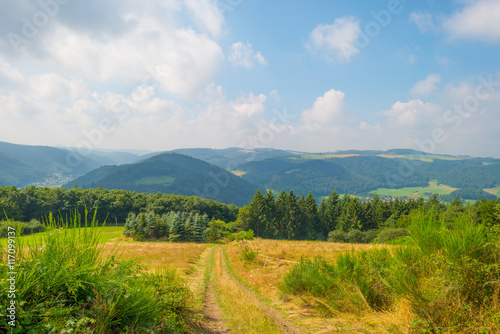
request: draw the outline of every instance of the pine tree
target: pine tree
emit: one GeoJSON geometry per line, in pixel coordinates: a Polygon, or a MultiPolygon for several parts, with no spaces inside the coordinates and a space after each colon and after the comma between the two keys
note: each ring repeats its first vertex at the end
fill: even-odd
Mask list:
{"type": "Polygon", "coordinates": [[[254,231],[256,237],[261,237],[263,233],[266,229],[264,218],[264,204],[265,200],[260,190],[258,190],[254,196],[252,200],[249,205],[249,228],[254,231]]]}
{"type": "Polygon", "coordinates": [[[327,234],[337,228],[337,221],[340,215],[341,208],[341,204],[338,193],[334,189],[324,204],[322,203],[322,207],[320,211],[321,213],[320,219],[322,220],[323,230],[323,234],[325,238],[329,235],[327,234]]]}
{"type": "Polygon", "coordinates": [[[171,230],[169,239],[172,241],[184,241],[185,239],[186,234],[184,222],[182,220],[182,215],[176,213],[173,217],[171,230]]]}
{"type": "Polygon", "coordinates": [[[276,222],[276,206],[274,192],[269,189],[264,199],[264,215],[263,213],[265,224],[265,230],[263,233],[263,237],[274,237],[275,226],[276,222]]]}
{"type": "Polygon", "coordinates": [[[307,197],[304,202],[302,210],[304,216],[305,226],[305,238],[309,240],[323,240],[323,232],[321,226],[321,224],[318,213],[318,208],[316,200],[310,191],[307,197]]]}
{"type": "Polygon", "coordinates": [[[274,236],[279,239],[285,238],[286,219],[285,214],[286,216],[288,196],[283,189],[278,196],[276,200],[276,207],[275,222],[273,230],[274,230],[274,236]]]}
{"type": "Polygon", "coordinates": [[[286,226],[286,234],[287,240],[293,240],[297,237],[300,232],[299,230],[300,226],[300,209],[297,198],[291,189],[287,197],[286,204],[286,209],[284,219],[286,226]]]}
{"type": "Polygon", "coordinates": [[[185,229],[185,240],[183,241],[193,241],[194,233],[194,227],[192,219],[192,214],[188,215],[185,215],[184,223],[185,229]]]}
{"type": "Polygon", "coordinates": [[[192,223],[193,227],[192,234],[192,241],[197,242],[202,242],[204,239],[204,233],[205,229],[198,213],[193,217],[193,221],[192,223]]]}

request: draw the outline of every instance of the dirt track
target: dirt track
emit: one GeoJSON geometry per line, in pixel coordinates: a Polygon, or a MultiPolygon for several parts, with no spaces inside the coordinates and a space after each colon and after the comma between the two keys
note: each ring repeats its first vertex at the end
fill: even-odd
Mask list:
{"type": "Polygon", "coordinates": [[[199,318],[193,329],[194,333],[259,333],[257,322],[261,322],[273,333],[285,333],[298,334],[303,332],[286,320],[280,312],[264,302],[251,290],[235,278],[231,273],[221,245],[208,249],[201,255],[195,270],[189,277],[188,285],[193,292],[199,314],[199,318]],[[233,298],[231,303],[227,303],[227,298],[233,298]],[[247,316],[246,321],[240,321],[247,316]]]}

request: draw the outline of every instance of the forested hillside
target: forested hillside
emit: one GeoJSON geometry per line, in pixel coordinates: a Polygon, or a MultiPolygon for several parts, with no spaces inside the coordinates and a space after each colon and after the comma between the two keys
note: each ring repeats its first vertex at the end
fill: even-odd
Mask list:
{"type": "Polygon", "coordinates": [[[282,189],[306,193],[310,191],[316,196],[328,196],[331,190],[335,189],[340,193],[361,194],[381,188],[425,187],[432,180],[456,188],[473,188],[478,190],[500,186],[500,166],[497,162],[487,163],[480,159],[447,160],[437,159],[421,160],[398,157],[391,158],[366,154],[365,155],[341,157],[330,155],[307,157],[268,159],[261,161],[254,161],[238,166],[237,169],[246,172],[242,177],[256,184],[263,189],[282,189]]]}
{"type": "Polygon", "coordinates": [[[215,200],[225,203],[239,205],[244,205],[249,202],[258,187],[216,166],[194,158],[174,153],[167,153],[155,156],[138,163],[116,166],[105,166],[95,170],[65,185],[66,189],[77,185],[83,188],[92,188],[119,189],[149,193],[160,192],[164,193],[190,196],[192,195],[215,200]]]}
{"type": "Polygon", "coordinates": [[[21,187],[25,186],[44,178],[48,177],[48,173],[42,171],[28,165],[5,154],[0,152],[0,185],[12,185],[16,186],[21,187]]]}

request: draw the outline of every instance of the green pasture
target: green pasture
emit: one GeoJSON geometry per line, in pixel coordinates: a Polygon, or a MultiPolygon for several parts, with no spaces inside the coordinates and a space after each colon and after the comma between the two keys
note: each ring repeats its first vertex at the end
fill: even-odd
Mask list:
{"type": "Polygon", "coordinates": [[[146,185],[165,184],[170,184],[174,182],[175,181],[175,177],[165,176],[160,176],[156,177],[144,177],[133,182],[137,185],[146,185]]]}
{"type": "Polygon", "coordinates": [[[396,189],[384,188],[380,188],[370,192],[372,193],[376,193],[380,196],[403,197],[403,196],[410,197],[415,197],[419,196],[427,199],[430,197],[424,193],[428,193],[442,195],[447,195],[458,189],[449,186],[440,184],[438,185],[436,181],[430,181],[428,187],[407,187],[396,189]]]}
{"type": "MultiPolygon", "coordinates": [[[[97,233],[99,233],[99,240],[102,244],[108,242],[113,239],[118,238],[123,235],[124,227],[122,226],[107,226],[103,227],[97,227],[97,233]]],[[[51,233],[50,231],[48,232],[44,232],[26,235],[19,237],[20,241],[24,245],[36,244],[36,240],[38,240],[44,237],[46,233],[51,233]]],[[[93,228],[79,228],[77,229],[72,229],[71,232],[74,233],[84,233],[91,232],[93,228]]],[[[0,247],[7,247],[7,238],[0,238],[0,247]]]]}

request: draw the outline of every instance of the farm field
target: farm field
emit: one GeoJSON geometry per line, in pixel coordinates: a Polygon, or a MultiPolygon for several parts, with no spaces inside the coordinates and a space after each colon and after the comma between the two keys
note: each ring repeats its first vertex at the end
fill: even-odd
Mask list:
{"type": "Polygon", "coordinates": [[[376,193],[380,196],[403,197],[401,196],[414,197],[420,196],[426,199],[430,197],[424,193],[436,193],[439,195],[447,195],[458,189],[445,185],[438,185],[436,181],[430,181],[428,187],[408,187],[396,189],[382,188],[376,189],[370,193],[376,193]]]}
{"type": "Polygon", "coordinates": [[[496,188],[483,189],[485,192],[489,193],[498,197],[500,197],[500,187],[494,187],[496,188]]]}

